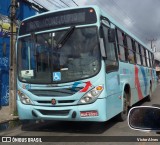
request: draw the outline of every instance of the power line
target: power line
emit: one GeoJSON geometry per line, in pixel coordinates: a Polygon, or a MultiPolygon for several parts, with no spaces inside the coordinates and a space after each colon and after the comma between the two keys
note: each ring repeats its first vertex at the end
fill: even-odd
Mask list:
{"type": "Polygon", "coordinates": [[[60,0],[62,3],[69,7],[71,7],[67,4],[62,0],[60,0]]]}
{"type": "MultiPolygon", "coordinates": [[[[109,6],[107,10],[108,12],[109,10],[111,17],[112,15],[114,19],[115,17],[118,21],[120,23],[123,25],[127,26],[128,28],[128,25],[121,21],[123,20],[118,16],[116,15],[114,11],[112,11],[113,9],[112,10],[109,6]]],[[[121,15],[122,16],[125,18],[126,16],[126,14],[124,15],[123,11],[122,13],[122,8],[121,8],[118,6],[116,6],[118,5],[113,2],[114,1],[108,0],[108,3],[112,4],[113,7],[118,10],[120,9],[119,13],[120,11],[121,15]]],[[[137,36],[137,39],[139,37],[141,39],[145,36],[141,35],[143,34],[134,29],[133,31],[133,28],[131,32],[130,30],[131,33],[137,36]]],[[[99,1],[96,2],[100,4],[100,6],[102,6],[104,10],[105,10],[107,6],[103,6],[105,5],[99,0],[99,1]]],[[[127,16],[130,20],[132,20],[128,15],[127,16]]],[[[134,25],[132,22],[131,23],[134,25]]]]}
{"type": "Polygon", "coordinates": [[[55,2],[61,6],[61,7],[65,8],[63,5],[54,0],[53,1],[55,2]]]}
{"type": "Polygon", "coordinates": [[[33,3],[34,1],[37,5],[42,6],[40,7],[47,9],[39,3],[37,1],[33,0],[33,3]]]}
{"type": "Polygon", "coordinates": [[[49,0],[46,1],[49,2],[51,4],[52,4],[58,8],[62,8],[61,7],[49,0]]]}
{"type": "Polygon", "coordinates": [[[73,0],[71,1],[77,6],[79,5],[73,0]]]}
{"type": "Polygon", "coordinates": [[[46,12],[49,10],[44,7],[41,5],[41,7],[39,6],[40,4],[35,1],[35,3],[33,3],[27,0],[19,0],[22,1],[23,3],[26,3],[29,6],[36,9],[35,10],[37,10],[37,11],[46,12]],[[37,3],[36,5],[35,3],[37,3]],[[37,5],[38,4],[38,5],[37,5]]]}
{"type": "Polygon", "coordinates": [[[134,22],[133,18],[132,18],[127,14],[125,10],[121,8],[117,2],[117,1],[112,0],[112,3],[119,9],[121,9],[121,12],[125,14],[132,22],[134,22]]]}

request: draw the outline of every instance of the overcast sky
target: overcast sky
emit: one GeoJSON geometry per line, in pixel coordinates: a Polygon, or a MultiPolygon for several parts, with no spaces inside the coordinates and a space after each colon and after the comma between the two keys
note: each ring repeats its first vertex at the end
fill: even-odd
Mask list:
{"type": "MultiPolygon", "coordinates": [[[[160,52],[160,0],[109,0],[60,0],[33,0],[40,3],[44,6],[51,10],[58,9],[63,8],[61,7],[76,6],[74,3],[75,1],[79,6],[88,5],[97,5],[103,9],[107,12],[115,19],[130,31],[134,34],[146,44],[150,47],[151,43],[147,40],[157,40],[153,42],[153,46],[155,45],[158,51],[159,50],[160,52]]],[[[160,54],[158,57],[160,58],[160,54]]]]}

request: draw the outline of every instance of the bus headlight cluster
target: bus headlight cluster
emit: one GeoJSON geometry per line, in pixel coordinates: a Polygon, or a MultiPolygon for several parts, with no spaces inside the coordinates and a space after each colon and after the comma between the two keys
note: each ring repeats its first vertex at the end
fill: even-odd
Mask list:
{"type": "Polygon", "coordinates": [[[28,105],[32,105],[33,103],[30,98],[18,90],[18,93],[21,103],[28,105]]]}
{"type": "Polygon", "coordinates": [[[79,104],[87,104],[92,103],[96,101],[98,97],[101,93],[103,91],[103,87],[104,86],[100,85],[96,87],[91,90],[82,97],[78,103],[79,104]]]}

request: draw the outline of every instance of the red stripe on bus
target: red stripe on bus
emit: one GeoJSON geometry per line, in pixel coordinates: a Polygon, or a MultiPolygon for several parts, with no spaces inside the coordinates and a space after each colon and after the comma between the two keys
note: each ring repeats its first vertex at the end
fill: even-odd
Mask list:
{"type": "Polygon", "coordinates": [[[86,81],[86,86],[81,90],[79,91],[82,92],[87,92],[88,89],[90,89],[88,88],[92,86],[91,82],[89,80],[87,83],[86,81]]]}
{"type": "Polygon", "coordinates": [[[138,94],[138,96],[139,100],[143,99],[143,95],[141,89],[141,87],[138,74],[139,70],[137,66],[135,66],[135,86],[137,90],[138,94]]]}

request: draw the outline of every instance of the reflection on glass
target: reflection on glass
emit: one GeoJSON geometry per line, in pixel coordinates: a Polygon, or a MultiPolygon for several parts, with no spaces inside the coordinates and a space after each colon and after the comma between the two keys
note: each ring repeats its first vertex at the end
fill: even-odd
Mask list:
{"type": "Polygon", "coordinates": [[[156,108],[144,107],[140,107],[142,108],[135,108],[132,110],[131,110],[129,118],[129,122],[131,126],[131,127],[139,129],[154,130],[160,130],[160,109],[156,108]]]}
{"type": "Polygon", "coordinates": [[[66,40],[64,45],[60,48],[57,46],[64,35],[66,34],[67,30],[56,31],[48,33],[39,34],[35,35],[35,41],[30,36],[26,37],[23,37],[18,40],[18,74],[21,81],[33,83],[56,83],[69,82],[83,79],[94,76],[99,72],[100,68],[100,52],[98,42],[97,31],[97,27],[90,27],[86,28],[76,28],[69,38],[66,40]],[[58,80],[53,80],[53,73],[58,72],[62,77],[58,80]]]}

